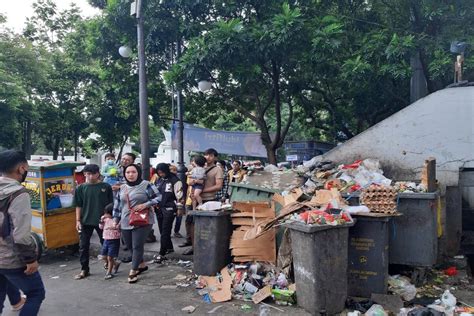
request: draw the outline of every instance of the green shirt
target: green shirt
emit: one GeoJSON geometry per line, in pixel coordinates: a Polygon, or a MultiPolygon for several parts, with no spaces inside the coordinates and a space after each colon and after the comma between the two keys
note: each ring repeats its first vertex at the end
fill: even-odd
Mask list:
{"type": "Polygon", "coordinates": [[[76,188],[75,194],[75,207],[81,207],[81,224],[85,225],[98,226],[99,222],[104,210],[105,206],[113,202],[113,195],[111,186],[106,183],[100,182],[95,184],[85,183],[76,188]]]}

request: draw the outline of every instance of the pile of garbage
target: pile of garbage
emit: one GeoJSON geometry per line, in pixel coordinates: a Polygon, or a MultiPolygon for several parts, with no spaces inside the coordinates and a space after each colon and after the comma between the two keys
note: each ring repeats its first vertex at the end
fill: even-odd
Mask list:
{"type": "Polygon", "coordinates": [[[270,264],[255,262],[244,264],[230,264],[222,269],[216,276],[199,276],[196,282],[196,287],[203,300],[210,303],[217,303],[231,300],[232,298],[247,301],[253,301],[256,305],[271,297],[279,305],[292,305],[296,303],[296,289],[295,285],[288,281],[288,277],[274,266],[270,264]]]}
{"type": "Polygon", "coordinates": [[[322,226],[326,225],[333,226],[342,225],[353,222],[352,217],[346,212],[339,209],[334,209],[329,206],[324,210],[320,209],[316,209],[304,210],[299,213],[294,213],[284,218],[284,222],[300,222],[309,225],[313,225],[322,226]]]}
{"type": "Polygon", "coordinates": [[[392,185],[392,180],[385,177],[379,161],[375,159],[358,160],[351,164],[336,166],[332,161],[326,161],[314,162],[319,157],[315,157],[310,161],[297,167],[297,171],[299,175],[305,177],[307,180],[304,185],[303,190],[306,194],[312,194],[319,189],[324,189],[328,190],[334,188],[343,193],[350,193],[355,192],[367,187],[372,184],[376,184],[381,186],[388,187],[392,185]]]}
{"type": "Polygon", "coordinates": [[[417,184],[413,182],[404,182],[402,181],[394,183],[391,179],[385,177],[379,161],[371,158],[363,160],[357,160],[350,164],[343,164],[336,166],[332,161],[322,161],[322,156],[318,156],[296,168],[298,175],[306,179],[303,190],[306,194],[313,194],[316,190],[337,188],[342,194],[350,194],[361,190],[374,184],[383,187],[393,187],[396,191],[405,193],[409,192],[413,193],[426,192],[426,187],[421,184],[417,184]]]}
{"type": "Polygon", "coordinates": [[[422,280],[414,280],[407,276],[411,273],[405,268],[399,271],[403,274],[392,275],[388,278],[388,290],[389,294],[372,294],[370,299],[364,299],[348,298],[346,305],[348,311],[347,315],[355,316],[362,315],[382,316],[386,315],[409,316],[427,316],[474,315],[474,308],[470,297],[467,293],[472,292],[474,285],[470,284],[468,275],[465,269],[466,259],[464,256],[457,256],[450,259],[450,263],[454,265],[441,266],[437,269],[432,269],[426,270],[422,280]],[[418,282],[420,286],[415,286],[414,281],[418,282]]]}

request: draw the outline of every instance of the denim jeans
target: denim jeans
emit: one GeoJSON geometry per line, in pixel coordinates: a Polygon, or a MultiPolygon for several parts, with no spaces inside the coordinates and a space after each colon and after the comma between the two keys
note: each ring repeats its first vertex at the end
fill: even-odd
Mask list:
{"type": "Polygon", "coordinates": [[[79,249],[80,255],[81,270],[89,272],[89,260],[90,240],[95,229],[99,237],[100,243],[103,244],[102,231],[98,226],[82,225],[82,230],[80,234],[80,245],[79,249]]]}
{"type": "MultiPolygon", "coordinates": [[[[11,281],[6,280],[6,286],[5,284],[6,289],[6,293],[3,291],[0,292],[1,294],[1,299],[0,297],[1,302],[0,307],[0,314],[1,316],[4,307],[5,293],[9,300],[11,306],[13,306],[19,303],[21,299],[21,294],[18,288],[10,282],[11,281]]],[[[2,288],[3,290],[3,286],[2,284],[2,288]]]]}
{"type": "Polygon", "coordinates": [[[13,284],[18,289],[22,290],[27,298],[25,303],[19,315],[22,316],[34,316],[38,314],[41,304],[45,297],[45,290],[39,271],[31,275],[26,275],[24,272],[26,268],[20,268],[18,269],[0,269],[0,298],[2,307],[10,286],[13,284]]]}

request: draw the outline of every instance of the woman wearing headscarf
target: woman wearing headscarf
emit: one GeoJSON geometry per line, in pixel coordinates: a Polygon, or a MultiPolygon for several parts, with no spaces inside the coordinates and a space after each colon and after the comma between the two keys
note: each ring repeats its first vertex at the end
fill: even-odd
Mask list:
{"type": "Polygon", "coordinates": [[[131,250],[132,258],[132,268],[129,274],[128,283],[136,283],[138,280],[138,275],[148,269],[143,260],[145,241],[155,221],[154,219],[153,206],[157,205],[161,200],[161,196],[154,185],[147,181],[142,179],[142,171],[137,165],[132,164],[124,168],[124,176],[126,183],[121,185],[119,192],[115,200],[114,205],[113,217],[117,223],[120,223],[123,238],[127,247],[131,250]],[[130,208],[134,211],[139,211],[148,210],[148,224],[143,226],[134,226],[130,225],[130,208]]]}

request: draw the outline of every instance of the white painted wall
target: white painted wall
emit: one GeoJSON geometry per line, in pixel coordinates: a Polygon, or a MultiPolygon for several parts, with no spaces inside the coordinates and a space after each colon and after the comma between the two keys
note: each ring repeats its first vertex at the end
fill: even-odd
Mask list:
{"type": "Polygon", "coordinates": [[[458,185],[460,167],[474,167],[474,87],[445,89],[429,95],[398,112],[339,146],[324,155],[324,159],[342,163],[352,162],[357,159],[376,158],[380,160],[387,175],[396,180],[416,180],[421,178],[420,171],[425,159],[429,157],[435,157],[437,161],[437,178],[443,186],[458,185]]]}

